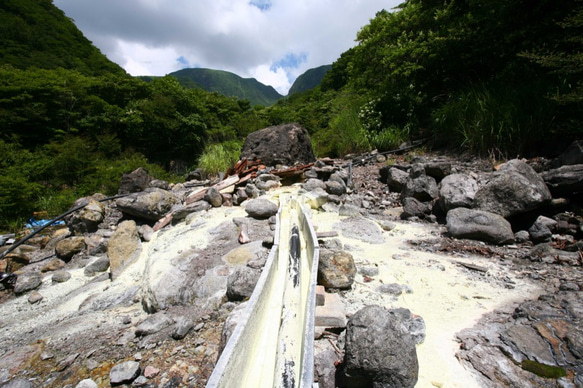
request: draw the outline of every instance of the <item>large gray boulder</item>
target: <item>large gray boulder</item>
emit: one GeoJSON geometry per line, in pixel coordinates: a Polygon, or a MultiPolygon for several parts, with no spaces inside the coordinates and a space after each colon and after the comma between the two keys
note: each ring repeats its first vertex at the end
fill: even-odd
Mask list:
{"type": "Polygon", "coordinates": [[[504,244],[514,242],[514,235],[510,223],[500,215],[484,211],[464,208],[451,209],[447,214],[447,229],[449,234],[456,238],[464,238],[488,242],[496,244],[504,244]]]}
{"type": "Polygon", "coordinates": [[[478,190],[478,185],[475,179],[465,174],[452,174],[445,177],[440,184],[440,197],[439,201],[440,205],[445,212],[458,207],[472,208],[473,200],[478,190]]]}
{"type": "Polygon", "coordinates": [[[257,198],[252,200],[245,206],[245,210],[248,215],[253,218],[260,219],[266,219],[278,213],[278,205],[271,201],[265,198],[257,198]]]}
{"type": "Polygon", "coordinates": [[[354,314],[348,322],[346,332],[345,358],[346,372],[352,386],[367,387],[400,388],[414,387],[418,380],[419,365],[414,341],[411,335],[397,317],[381,306],[374,305],[365,307],[354,314]]]}
{"type": "Polygon", "coordinates": [[[583,192],[583,164],[579,164],[575,165],[566,165],[559,168],[553,169],[542,173],[542,178],[549,188],[551,192],[555,197],[564,196],[569,196],[574,194],[583,192]]]}
{"type": "Polygon", "coordinates": [[[156,188],[150,188],[143,192],[131,194],[125,197],[120,198],[116,200],[117,208],[125,214],[148,221],[157,221],[165,215],[171,210],[172,206],[180,202],[178,197],[168,191],[156,188]]]}
{"type": "Polygon", "coordinates": [[[269,127],[252,133],[247,136],[242,149],[240,159],[250,159],[259,158],[266,166],[285,165],[292,165],[296,163],[306,164],[316,161],[308,131],[298,124],[294,123],[269,127]]]}
{"type": "Polygon", "coordinates": [[[499,170],[493,173],[491,179],[482,187],[477,192],[474,198],[473,207],[480,210],[498,214],[506,218],[515,215],[527,212],[538,208],[549,203],[552,199],[550,191],[541,177],[536,173],[532,167],[520,160],[514,159],[502,165],[499,170]]]}
{"type": "Polygon", "coordinates": [[[118,194],[126,194],[144,191],[145,189],[149,187],[150,183],[153,179],[149,174],[147,170],[141,167],[128,174],[123,174],[119,184],[118,194]]]}

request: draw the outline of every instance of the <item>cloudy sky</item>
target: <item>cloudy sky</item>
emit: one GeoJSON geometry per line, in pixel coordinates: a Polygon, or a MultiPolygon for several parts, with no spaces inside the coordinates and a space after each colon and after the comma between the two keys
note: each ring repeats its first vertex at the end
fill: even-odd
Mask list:
{"type": "Polygon", "coordinates": [[[342,53],[354,45],[357,32],[381,9],[391,10],[403,0],[98,0],[54,0],[54,4],[74,20],[77,26],[102,52],[132,75],[164,75],[187,67],[200,67],[230,71],[244,78],[252,77],[267,85],[271,85],[285,95],[296,77],[309,69],[334,62],[342,53]]]}

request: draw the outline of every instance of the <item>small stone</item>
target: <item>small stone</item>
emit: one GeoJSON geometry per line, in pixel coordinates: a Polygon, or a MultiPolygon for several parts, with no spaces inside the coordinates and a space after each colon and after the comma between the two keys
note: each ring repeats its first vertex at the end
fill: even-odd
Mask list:
{"type": "Polygon", "coordinates": [[[71,278],[71,274],[67,271],[65,271],[59,270],[61,271],[56,271],[51,278],[53,283],[63,283],[67,281],[71,278]]]}
{"type": "Polygon", "coordinates": [[[131,382],[136,379],[139,375],[141,370],[139,363],[135,361],[128,361],[120,364],[116,365],[111,369],[110,374],[110,383],[113,385],[117,385],[131,382]]]}
{"type": "Polygon", "coordinates": [[[28,298],[28,302],[31,304],[34,304],[39,302],[43,300],[43,295],[36,291],[32,291],[29,296],[28,298]]]}
{"type": "Polygon", "coordinates": [[[154,367],[150,365],[147,365],[144,371],[144,376],[149,379],[156,377],[160,372],[160,369],[154,367]]]}
{"type": "Polygon", "coordinates": [[[139,387],[146,386],[148,383],[148,379],[144,376],[140,376],[132,382],[131,386],[134,387],[139,387]]]}
{"type": "Polygon", "coordinates": [[[390,231],[394,229],[395,229],[396,225],[395,223],[388,221],[381,221],[380,225],[383,230],[386,231],[390,231]]]}
{"type": "Polygon", "coordinates": [[[81,381],[74,387],[77,388],[98,388],[98,386],[96,382],[91,379],[85,379],[81,381]]]}
{"type": "Polygon", "coordinates": [[[564,282],[560,284],[559,289],[562,291],[572,291],[576,292],[580,291],[580,287],[575,283],[571,282],[564,282]]]}
{"type": "Polygon", "coordinates": [[[28,380],[21,378],[17,378],[12,380],[7,383],[2,385],[2,388],[33,388],[33,384],[28,380]]]}
{"type": "Polygon", "coordinates": [[[47,272],[59,270],[64,268],[66,264],[63,260],[59,259],[53,259],[41,268],[41,272],[47,272]]]}
{"type": "Polygon", "coordinates": [[[390,284],[384,284],[379,287],[379,291],[382,293],[389,294],[389,295],[398,296],[402,294],[403,292],[403,287],[399,284],[394,283],[390,284]]]}
{"type": "Polygon", "coordinates": [[[358,270],[358,271],[361,275],[370,277],[379,275],[379,269],[376,267],[363,267],[358,270]]]}

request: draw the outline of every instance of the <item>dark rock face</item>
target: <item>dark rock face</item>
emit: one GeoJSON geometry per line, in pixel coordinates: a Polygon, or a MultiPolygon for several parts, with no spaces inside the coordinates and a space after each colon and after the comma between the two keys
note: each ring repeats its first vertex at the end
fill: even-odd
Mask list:
{"type": "Polygon", "coordinates": [[[270,127],[252,133],[248,135],[243,146],[240,159],[250,159],[259,158],[265,165],[274,166],[278,164],[285,165],[293,165],[294,163],[307,164],[315,161],[312,145],[307,131],[298,124],[286,124],[282,125],[270,127]]]}
{"type": "Polygon", "coordinates": [[[383,307],[377,306],[367,306],[360,310],[351,317],[347,324],[345,354],[346,373],[350,378],[352,386],[398,388],[414,387],[418,379],[419,365],[414,341],[408,331],[396,317],[383,307]]]}
{"type": "Polygon", "coordinates": [[[423,218],[431,213],[433,206],[432,202],[422,202],[418,200],[413,197],[407,197],[402,200],[403,204],[403,212],[401,215],[401,219],[408,219],[412,217],[416,217],[423,218]]]}
{"type": "Polygon", "coordinates": [[[579,193],[583,192],[583,164],[576,165],[568,165],[555,169],[547,171],[542,173],[542,177],[554,196],[560,196],[565,195],[569,196],[575,193],[579,193]]]}
{"type": "Polygon", "coordinates": [[[118,194],[126,194],[143,191],[148,187],[153,178],[149,174],[147,170],[141,167],[128,174],[123,174],[120,183],[118,194]]]}
{"type": "Polygon", "coordinates": [[[493,173],[492,177],[488,183],[478,190],[474,198],[473,208],[498,214],[504,217],[508,217],[536,209],[550,202],[552,198],[549,190],[542,178],[528,165],[524,162],[516,159],[508,162],[501,166],[498,172],[493,173]]]}
{"type": "Polygon", "coordinates": [[[510,223],[501,216],[496,214],[477,210],[462,208],[457,208],[448,212],[447,217],[447,227],[448,231],[453,237],[473,239],[498,244],[504,244],[514,242],[514,235],[510,223]]]}
{"type": "Polygon", "coordinates": [[[437,198],[439,194],[437,184],[434,178],[426,175],[424,173],[418,176],[410,176],[402,190],[401,195],[402,199],[409,197],[413,197],[418,200],[422,202],[430,201],[437,198]]]}
{"type": "Polygon", "coordinates": [[[551,167],[555,168],[561,166],[572,165],[583,164],[583,141],[575,141],[558,157],[553,161],[551,167]]]}

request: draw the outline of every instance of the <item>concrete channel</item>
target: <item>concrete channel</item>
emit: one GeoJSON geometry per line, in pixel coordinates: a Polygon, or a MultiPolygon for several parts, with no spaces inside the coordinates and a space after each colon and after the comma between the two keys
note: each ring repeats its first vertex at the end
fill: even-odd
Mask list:
{"type": "Polygon", "coordinates": [[[238,324],[221,355],[207,384],[207,388],[232,387],[265,387],[302,388],[313,387],[313,377],[315,297],[319,251],[316,234],[310,220],[309,206],[305,205],[300,198],[287,194],[281,194],[274,243],[261,276],[246,306],[243,320],[238,324]]]}

